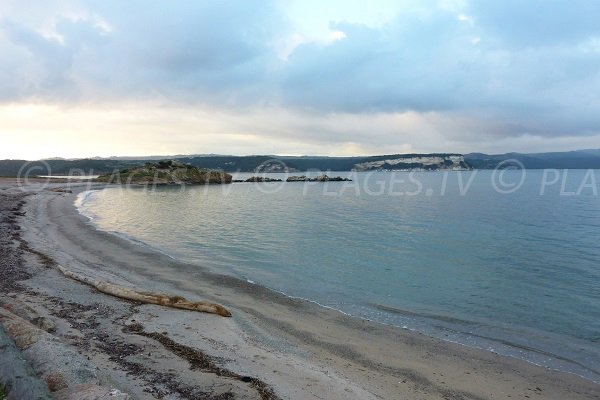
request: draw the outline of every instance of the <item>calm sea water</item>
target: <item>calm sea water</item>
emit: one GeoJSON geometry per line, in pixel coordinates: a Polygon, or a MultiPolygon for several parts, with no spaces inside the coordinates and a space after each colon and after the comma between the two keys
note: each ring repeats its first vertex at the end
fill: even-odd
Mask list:
{"type": "Polygon", "coordinates": [[[600,381],[600,201],[599,192],[600,171],[508,171],[502,175],[489,171],[436,173],[336,173],[332,175],[349,175],[355,181],[320,184],[285,183],[245,184],[176,188],[112,188],[80,194],[78,207],[100,229],[114,232],[153,246],[177,258],[256,282],[287,294],[308,299],[353,315],[422,332],[441,338],[510,355],[600,381]]]}

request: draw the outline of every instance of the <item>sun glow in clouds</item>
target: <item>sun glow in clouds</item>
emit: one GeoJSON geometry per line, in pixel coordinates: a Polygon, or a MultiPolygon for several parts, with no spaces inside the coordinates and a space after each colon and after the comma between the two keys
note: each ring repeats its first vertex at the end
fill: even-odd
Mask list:
{"type": "Polygon", "coordinates": [[[542,151],[598,147],[600,131],[600,82],[597,78],[600,3],[568,2],[478,2],[463,0],[384,0],[368,7],[360,0],[267,2],[240,1],[175,3],[158,1],[140,5],[109,0],[98,3],[84,0],[46,2],[43,7],[31,7],[21,1],[5,0],[0,5],[0,158],[20,158],[197,153],[251,154],[321,154],[336,155],[396,152],[542,151]]]}

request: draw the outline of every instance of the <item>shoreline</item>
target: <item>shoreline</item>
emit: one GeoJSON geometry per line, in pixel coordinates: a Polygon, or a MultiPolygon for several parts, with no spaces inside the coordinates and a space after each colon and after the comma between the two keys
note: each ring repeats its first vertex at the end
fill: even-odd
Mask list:
{"type": "MultiPolygon", "coordinates": [[[[439,318],[445,317],[428,314],[423,314],[375,303],[365,303],[369,307],[403,317],[412,321],[400,324],[370,317],[365,315],[354,314],[350,311],[323,304],[317,300],[299,295],[291,294],[277,288],[256,282],[252,277],[248,277],[233,270],[221,271],[211,267],[202,266],[190,260],[190,264],[196,265],[218,275],[223,274],[260,287],[293,300],[310,303],[323,308],[340,313],[345,316],[423,335],[446,342],[466,347],[516,359],[540,367],[558,372],[567,373],[600,384],[600,372],[567,356],[557,354],[516,341],[462,330],[439,326],[434,327],[439,318]]],[[[86,214],[85,202],[96,192],[106,189],[103,187],[75,192],[76,197],[75,206],[79,214],[86,218],[91,226],[97,230],[112,235],[136,245],[161,254],[179,262],[188,263],[160,248],[137,238],[132,237],[125,233],[112,230],[102,229],[95,220],[98,216],[86,214]]],[[[547,332],[538,332],[537,335],[555,335],[547,332]]],[[[482,324],[482,321],[464,321],[462,322],[482,324]]],[[[558,337],[554,340],[568,339],[558,337]]],[[[488,328],[494,328],[491,324],[488,328]]]]}
{"type": "MultiPolygon", "coordinates": [[[[25,216],[20,221],[23,237],[32,248],[50,257],[60,264],[84,273],[120,281],[149,290],[160,290],[218,302],[232,310],[234,317],[225,321],[217,317],[169,310],[155,306],[140,306],[146,319],[136,316],[135,321],[143,321],[146,330],[169,328],[168,336],[179,342],[229,360],[225,365],[239,373],[249,373],[268,383],[281,398],[388,398],[459,399],[513,398],[531,395],[540,398],[595,398],[599,385],[574,375],[548,370],[520,360],[431,338],[424,335],[348,316],[303,300],[297,300],[263,287],[228,276],[218,275],[130,243],[110,233],[94,230],[73,204],[75,194],[41,192],[27,199],[25,216]],[[182,326],[191,319],[198,321],[191,331],[182,326]]],[[[47,291],[55,290],[56,285],[78,286],[65,278],[54,278],[44,286],[39,280],[35,283],[47,291]]],[[[133,384],[122,378],[122,389],[127,392],[133,384]]],[[[93,295],[111,304],[117,301],[104,295],[93,295]]],[[[190,372],[175,369],[183,376],[190,372]]]]}

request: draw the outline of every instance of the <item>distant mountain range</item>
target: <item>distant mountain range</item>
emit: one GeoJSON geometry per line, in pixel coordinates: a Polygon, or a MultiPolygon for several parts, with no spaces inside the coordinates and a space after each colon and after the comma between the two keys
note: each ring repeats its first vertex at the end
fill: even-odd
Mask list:
{"type": "Polygon", "coordinates": [[[288,156],[263,155],[259,156],[201,155],[152,156],[144,157],[120,157],[77,159],[50,159],[30,162],[25,160],[0,160],[0,176],[15,176],[27,169],[30,175],[49,175],[46,165],[50,167],[50,174],[55,175],[65,175],[78,170],[82,174],[104,174],[161,159],[176,159],[183,163],[188,163],[196,167],[222,170],[228,172],[295,172],[311,170],[334,171],[407,170],[445,170],[480,169],[494,169],[505,160],[518,160],[526,169],[542,169],[546,168],[565,169],[600,169],[600,149],[561,152],[527,154],[517,153],[510,153],[495,155],[472,153],[464,155],[447,153],[433,154],[402,154],[360,157],[288,156]]]}
{"type": "Polygon", "coordinates": [[[493,169],[504,161],[511,160],[517,160],[527,169],[600,169],[600,149],[589,149],[587,150],[582,150],[563,152],[535,153],[510,153],[494,155],[490,155],[479,153],[471,153],[465,155],[465,159],[474,169],[493,169]]]}
{"type": "MultiPolygon", "coordinates": [[[[167,157],[163,159],[176,159],[183,164],[190,164],[196,167],[220,170],[227,172],[298,172],[311,170],[328,171],[347,171],[356,170],[361,171],[393,169],[398,170],[428,170],[471,169],[461,154],[397,154],[380,156],[362,157],[331,157],[307,156],[297,157],[264,155],[260,156],[224,156],[220,155],[167,157]]],[[[114,171],[133,167],[156,161],[156,158],[114,158],[102,159],[95,158],[75,160],[52,159],[29,162],[22,160],[0,160],[0,176],[15,176],[28,170],[30,175],[57,175],[76,174],[93,175],[108,174],[114,171]]]]}

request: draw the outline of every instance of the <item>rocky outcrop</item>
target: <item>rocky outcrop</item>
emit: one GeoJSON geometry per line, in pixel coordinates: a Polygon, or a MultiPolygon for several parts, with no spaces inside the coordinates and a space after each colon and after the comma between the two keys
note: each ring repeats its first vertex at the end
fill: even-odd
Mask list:
{"type": "Polygon", "coordinates": [[[97,178],[96,181],[109,183],[130,184],[157,185],[208,184],[220,184],[232,182],[232,176],[224,172],[206,169],[201,169],[188,164],[184,164],[174,160],[168,161],[161,161],[157,163],[147,163],[143,166],[123,170],[110,174],[103,175],[97,178]]]}
{"type": "MultiPolygon", "coordinates": [[[[48,399],[53,398],[62,400],[81,399],[99,400],[110,397],[116,400],[131,400],[130,396],[116,389],[102,386],[98,377],[98,368],[76,351],[58,338],[39,328],[4,308],[0,306],[0,327],[13,342],[15,348],[19,350],[24,359],[14,366],[21,369],[23,374],[10,381],[10,394],[14,398],[48,399]],[[27,393],[26,397],[21,397],[23,393],[27,393]],[[48,392],[52,393],[51,397],[48,392]]],[[[11,349],[12,358],[20,359],[16,350],[11,349]]],[[[4,372],[2,376],[11,375],[4,372]]]]}
{"type": "Polygon", "coordinates": [[[7,336],[0,327],[0,377],[2,381],[0,384],[0,399],[22,399],[51,400],[52,398],[46,385],[42,380],[37,377],[35,372],[27,360],[22,355],[15,345],[13,340],[7,336]]]}
{"type": "Polygon", "coordinates": [[[310,178],[304,175],[300,176],[292,176],[288,177],[286,181],[289,182],[333,182],[352,181],[348,178],[343,178],[339,176],[337,177],[330,177],[324,174],[314,178],[310,178]]]}
{"type": "Polygon", "coordinates": [[[244,182],[252,182],[256,183],[256,182],[260,183],[265,182],[282,182],[282,179],[270,178],[268,177],[254,176],[245,180],[244,182]]]}
{"type": "Polygon", "coordinates": [[[348,181],[352,181],[351,179],[347,178],[343,178],[339,176],[335,177],[330,177],[326,175],[322,175],[315,178],[310,180],[310,181],[321,182],[337,182],[348,181]]]}
{"type": "Polygon", "coordinates": [[[41,315],[35,310],[25,303],[18,299],[6,296],[0,296],[0,307],[1,307],[26,320],[40,329],[51,333],[56,330],[55,324],[47,318],[41,315]]]}
{"type": "Polygon", "coordinates": [[[309,181],[309,178],[307,176],[301,175],[303,176],[291,176],[286,179],[286,182],[305,182],[309,181]]]}
{"type": "Polygon", "coordinates": [[[419,170],[423,171],[442,170],[468,170],[473,169],[465,161],[463,155],[457,154],[410,154],[408,155],[398,155],[387,157],[385,156],[371,157],[360,163],[355,164],[353,170],[358,171],[384,170],[407,171],[419,170]]]}

